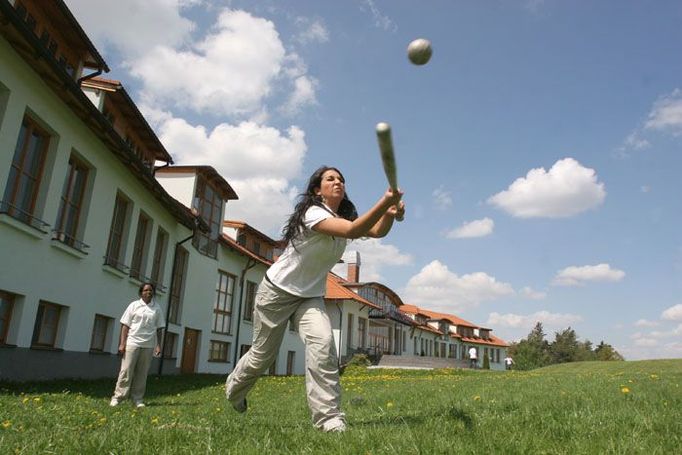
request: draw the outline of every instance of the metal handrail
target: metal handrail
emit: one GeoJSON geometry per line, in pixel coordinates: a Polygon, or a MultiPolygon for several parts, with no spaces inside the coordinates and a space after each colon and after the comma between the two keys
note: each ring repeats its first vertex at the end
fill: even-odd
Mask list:
{"type": "Polygon", "coordinates": [[[6,214],[11,217],[45,233],[50,228],[49,224],[30,213],[6,201],[0,201],[0,214],[6,214]]]}
{"type": "Polygon", "coordinates": [[[82,252],[87,252],[85,251],[91,247],[89,245],[79,240],[63,231],[53,230],[52,233],[52,239],[58,241],[76,249],[82,252]]]}

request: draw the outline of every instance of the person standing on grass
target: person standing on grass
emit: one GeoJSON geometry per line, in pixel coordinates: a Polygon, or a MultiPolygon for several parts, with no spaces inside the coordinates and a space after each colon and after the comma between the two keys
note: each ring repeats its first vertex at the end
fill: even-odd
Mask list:
{"type": "Polygon", "coordinates": [[[508,355],[509,356],[505,357],[504,361],[506,369],[507,370],[511,370],[512,368],[512,364],[514,363],[512,357],[508,355]]]}
{"type": "Polygon", "coordinates": [[[249,350],[239,361],[226,381],[226,397],[237,412],[245,412],[247,408],[246,396],[262,373],[268,369],[276,357],[290,319],[305,345],[306,385],[308,403],[314,427],[326,432],[341,432],[346,430],[345,415],[340,409],[340,389],[338,364],[331,323],[325,308],[324,300],[327,274],[344,253],[348,239],[364,237],[383,237],[390,231],[395,218],[404,216],[404,203],[400,200],[402,192],[386,191],[371,209],[359,216],[354,205],[346,194],[344,177],[336,168],[324,166],[315,171],[310,178],[305,193],[301,194],[293,212],[283,230],[283,238],[286,243],[285,251],[268,270],[258,288],[255,301],[253,323],[253,343],[249,350]]]}
{"type": "Polygon", "coordinates": [[[470,368],[474,369],[477,368],[477,350],[476,348],[472,346],[469,350],[470,366],[470,368]]]}
{"type": "Polygon", "coordinates": [[[154,301],[155,289],[154,285],[150,283],[143,283],[140,287],[138,293],[141,298],[130,303],[121,318],[121,326],[120,339],[118,351],[122,356],[121,366],[113,397],[110,402],[110,406],[116,406],[129,396],[137,408],[141,408],[145,406],[143,399],[145,393],[147,377],[153,355],[158,356],[161,352],[160,342],[165,322],[161,307],[154,301]]]}

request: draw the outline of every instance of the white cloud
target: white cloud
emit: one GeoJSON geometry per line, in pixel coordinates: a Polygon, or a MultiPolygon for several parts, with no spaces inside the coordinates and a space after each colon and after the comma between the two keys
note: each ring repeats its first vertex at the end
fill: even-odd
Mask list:
{"type": "Polygon", "coordinates": [[[553,280],[552,284],[562,286],[579,286],[589,282],[616,282],[622,280],[626,273],[621,270],[612,269],[609,264],[602,263],[597,265],[577,266],[571,266],[559,271],[553,280]]]}
{"type": "Polygon", "coordinates": [[[488,217],[482,219],[469,222],[465,222],[462,226],[446,233],[446,237],[450,239],[485,237],[493,233],[494,225],[494,221],[488,217]]]}
{"type": "Polygon", "coordinates": [[[596,173],[593,169],[584,167],[573,158],[566,158],[556,162],[548,172],[543,168],[530,169],[525,178],[518,178],[505,190],[490,197],[487,202],[514,216],[523,218],[542,217],[555,218],[568,217],[596,207],[604,201],[606,194],[603,183],[599,182],[596,173]]]}
{"type": "Polygon", "coordinates": [[[513,295],[514,291],[511,285],[507,283],[499,282],[493,277],[481,272],[477,272],[460,276],[448,270],[448,267],[437,260],[435,260],[424,267],[420,272],[409,279],[404,292],[403,301],[437,311],[455,313],[476,306],[485,301],[498,299],[502,297],[513,295]]]}
{"type": "Polygon", "coordinates": [[[657,340],[650,338],[640,338],[634,340],[634,345],[638,347],[655,347],[659,344],[657,340]]]}
{"type": "MultiPolygon", "coordinates": [[[[375,26],[382,29],[386,31],[397,31],[397,26],[394,21],[387,16],[381,13],[375,4],[374,0],[365,0],[364,4],[368,7],[373,18],[375,26]]],[[[365,7],[360,7],[363,9],[365,7]]]]}
{"type": "Polygon", "coordinates": [[[283,131],[249,122],[243,122],[237,125],[221,124],[211,131],[202,126],[192,126],[182,119],[173,118],[157,111],[152,117],[161,120],[159,137],[174,158],[177,164],[202,165],[212,165],[230,184],[238,194],[240,200],[229,202],[225,213],[228,218],[244,220],[255,227],[277,238],[282,226],[291,210],[298,191],[289,182],[300,175],[303,161],[307,148],[303,131],[295,126],[283,131]]]}
{"type": "MultiPolygon", "coordinates": [[[[382,268],[389,267],[402,266],[411,264],[413,260],[412,255],[401,253],[396,246],[382,243],[382,239],[369,238],[355,240],[350,243],[347,248],[347,252],[358,251],[360,255],[361,266],[360,267],[360,282],[383,282],[382,268]]],[[[331,270],[335,273],[343,277],[347,277],[347,264],[338,264],[331,270]]]]}
{"type": "Polygon", "coordinates": [[[287,115],[292,116],[300,112],[303,107],[317,104],[316,93],[318,82],[316,79],[306,76],[300,76],[295,79],[293,91],[281,109],[281,111],[287,115]]]}
{"type": "Polygon", "coordinates": [[[661,318],[665,320],[678,321],[682,321],[682,304],[677,304],[663,311],[661,318]]]}
{"type": "Polygon", "coordinates": [[[143,84],[141,92],[144,100],[149,104],[164,107],[188,108],[201,113],[215,115],[247,116],[260,110],[265,99],[271,93],[285,62],[285,50],[273,23],[243,11],[233,10],[223,10],[219,15],[215,26],[203,40],[184,50],[178,50],[170,46],[160,45],[148,50],[145,54],[127,61],[127,66],[133,76],[139,78],[143,84]]]}
{"type": "Polygon", "coordinates": [[[453,206],[453,202],[451,192],[445,190],[443,186],[439,186],[441,187],[435,189],[432,194],[434,199],[433,198],[433,203],[436,208],[440,210],[446,210],[453,206]]]}
{"type": "Polygon", "coordinates": [[[320,19],[312,19],[304,17],[296,17],[295,24],[301,29],[294,39],[301,44],[318,43],[324,43],[329,41],[329,33],[324,22],[320,19]]]}
{"type": "Polygon", "coordinates": [[[78,0],[66,0],[67,5],[92,40],[101,48],[112,46],[128,56],[138,56],[159,45],[170,46],[178,46],[188,41],[195,26],[193,22],[181,16],[182,9],[198,2],[191,0],[128,0],[106,1],[78,0]]]}
{"type": "Polygon", "coordinates": [[[547,294],[546,292],[538,291],[535,290],[530,287],[523,287],[519,292],[519,294],[523,297],[525,297],[532,300],[541,300],[546,298],[547,294]]]}
{"type": "Polygon", "coordinates": [[[538,322],[542,323],[545,330],[558,330],[579,322],[583,320],[582,316],[574,314],[551,313],[547,311],[540,311],[535,313],[527,315],[522,315],[510,313],[506,314],[502,314],[495,312],[490,313],[486,325],[493,327],[504,327],[518,329],[531,330],[538,322]]]}
{"type": "Polygon", "coordinates": [[[622,150],[642,150],[650,147],[650,142],[646,139],[640,137],[640,132],[636,131],[627,136],[621,149],[622,150]]]}
{"type": "Polygon", "coordinates": [[[661,98],[655,102],[653,107],[644,126],[645,129],[661,131],[668,131],[675,135],[682,135],[682,90],[676,88],[673,92],[661,98]]]}
{"type": "Polygon", "coordinates": [[[655,327],[659,325],[659,323],[655,321],[651,321],[644,319],[638,319],[634,324],[635,327],[655,327]]]}

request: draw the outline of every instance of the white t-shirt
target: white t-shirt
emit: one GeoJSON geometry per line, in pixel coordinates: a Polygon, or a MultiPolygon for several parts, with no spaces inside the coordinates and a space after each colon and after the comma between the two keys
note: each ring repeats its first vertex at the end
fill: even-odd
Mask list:
{"type": "Polygon", "coordinates": [[[473,347],[469,349],[469,355],[470,359],[476,359],[477,357],[477,352],[475,348],[473,347]]]}
{"type": "Polygon", "coordinates": [[[312,228],[321,221],[334,216],[331,210],[314,205],[307,210],[303,218],[305,230],[291,242],[287,246],[282,254],[266,273],[270,281],[279,288],[291,294],[302,297],[316,297],[325,295],[327,274],[343,255],[347,244],[347,239],[316,232],[312,228]]]}
{"type": "Polygon", "coordinates": [[[160,306],[153,299],[148,305],[141,299],[130,303],[121,318],[121,323],[129,327],[129,330],[126,345],[136,347],[151,348],[155,347],[157,329],[165,327],[165,321],[163,313],[160,306]]]}

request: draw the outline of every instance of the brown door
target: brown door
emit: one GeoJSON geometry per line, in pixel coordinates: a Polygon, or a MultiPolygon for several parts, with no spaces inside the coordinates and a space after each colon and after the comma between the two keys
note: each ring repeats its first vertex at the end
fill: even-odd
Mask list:
{"type": "Polygon", "coordinates": [[[196,368],[196,356],[200,331],[192,329],[185,328],[181,364],[181,373],[186,374],[194,373],[196,368]]]}

